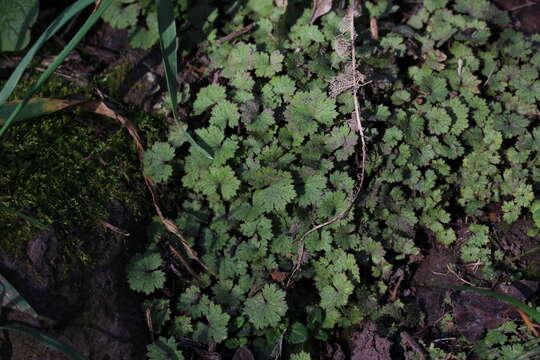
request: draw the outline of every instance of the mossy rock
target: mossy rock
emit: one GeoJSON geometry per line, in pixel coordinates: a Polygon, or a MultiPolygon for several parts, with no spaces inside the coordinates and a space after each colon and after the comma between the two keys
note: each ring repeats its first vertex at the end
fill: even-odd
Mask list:
{"type": "MultiPolygon", "coordinates": [[[[107,206],[113,202],[120,202],[126,205],[134,217],[148,216],[145,212],[152,209],[148,201],[148,194],[141,175],[137,153],[128,132],[110,119],[76,111],[65,111],[12,126],[1,140],[0,165],[0,186],[3,190],[0,199],[0,215],[3,220],[0,224],[0,232],[6,235],[0,241],[1,248],[14,256],[21,256],[26,250],[26,244],[40,229],[19,214],[26,215],[55,230],[60,237],[59,250],[65,260],[74,261],[79,264],[90,264],[94,262],[89,246],[82,241],[80,235],[92,233],[96,239],[103,240],[111,235],[99,223],[109,217],[107,206]]],[[[53,77],[36,96],[42,97],[69,98],[82,94],[86,98],[90,97],[86,88],[80,88],[60,77],[53,77]]],[[[153,137],[159,131],[152,120],[144,115],[130,118],[141,125],[153,137]]],[[[13,98],[19,98],[35,80],[35,76],[31,76],[20,83],[13,98]]]]}

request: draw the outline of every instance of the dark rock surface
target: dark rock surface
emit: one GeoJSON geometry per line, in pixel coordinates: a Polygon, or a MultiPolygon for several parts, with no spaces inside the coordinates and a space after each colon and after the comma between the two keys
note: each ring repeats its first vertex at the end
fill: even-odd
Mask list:
{"type": "MultiPolygon", "coordinates": [[[[149,342],[141,302],[137,295],[129,290],[125,276],[125,264],[129,257],[126,253],[126,242],[137,241],[133,236],[123,237],[116,235],[107,236],[106,241],[96,242],[94,253],[99,254],[95,266],[83,267],[76,269],[68,268],[63,263],[58,244],[59,238],[53,229],[49,229],[39,234],[27,244],[27,255],[19,259],[14,259],[0,248],[0,271],[43,318],[37,320],[24,313],[6,310],[2,311],[2,322],[16,322],[22,325],[34,327],[72,346],[83,355],[92,360],[128,360],[145,359],[145,346],[149,342]]],[[[66,359],[62,354],[47,348],[24,336],[11,332],[3,332],[1,359],[25,360],[36,359],[66,359]]],[[[130,220],[126,209],[120,203],[112,203],[110,207],[110,223],[133,234],[140,233],[130,220]]],[[[84,234],[84,241],[96,241],[91,234],[84,234]]]]}

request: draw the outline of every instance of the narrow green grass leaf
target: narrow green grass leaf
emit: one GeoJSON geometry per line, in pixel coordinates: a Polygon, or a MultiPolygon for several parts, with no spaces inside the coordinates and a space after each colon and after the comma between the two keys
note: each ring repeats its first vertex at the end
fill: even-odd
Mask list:
{"type": "Polygon", "coordinates": [[[540,324],[540,312],[530,306],[526,304],[520,300],[510,296],[490,290],[477,288],[468,286],[458,286],[444,285],[443,287],[449,288],[454,290],[463,291],[472,291],[477,293],[486,295],[491,296],[497,298],[514,306],[520,309],[524,312],[531,318],[535,321],[540,324]]]}
{"type": "Polygon", "coordinates": [[[86,360],[86,358],[80,354],[74,349],[69,345],[63,342],[53,338],[37,330],[31,328],[25,327],[18,325],[5,325],[0,327],[0,329],[14,331],[30,337],[37,341],[43,345],[56,350],[62,353],[72,360],[86,360]]]}
{"type": "MultiPolygon", "coordinates": [[[[10,212],[23,219],[35,226],[41,229],[46,229],[47,227],[48,226],[44,224],[34,218],[24,214],[18,211],[10,209],[1,205],[0,204],[0,209],[5,211],[10,212]]],[[[0,107],[0,111],[1,113],[1,109],[0,107]]],[[[1,120],[0,123],[1,125],[1,120]]]]}
{"type": "Polygon", "coordinates": [[[44,44],[47,41],[73,17],[85,8],[94,2],[94,0],[78,0],[62,12],[45,30],[41,36],[37,39],[35,43],[22,59],[5,84],[0,92],[0,105],[4,104],[12,93],[23,73],[29,65],[35,55],[41,48],[44,44]]]}
{"type": "MultiPolygon", "coordinates": [[[[174,117],[177,123],[179,118],[177,112],[177,76],[178,72],[177,65],[177,34],[173,7],[170,0],[156,0],[158,20],[160,44],[163,59],[165,68],[166,80],[167,85],[172,104],[171,109],[174,117]]],[[[212,160],[212,156],[194,140],[190,134],[182,128],[182,130],[191,145],[193,146],[208,158],[212,160]]]]}
{"type": "Polygon", "coordinates": [[[0,138],[16,118],[22,109],[31,98],[36,91],[43,85],[54,72],[56,69],[79,43],[86,34],[91,28],[100,18],[103,12],[109,7],[113,0],[104,0],[101,4],[86,21],[72,39],[68,43],[56,58],[54,62],[45,70],[38,80],[26,94],[22,101],[20,102],[0,129],[0,138]]]}
{"type": "Polygon", "coordinates": [[[7,279],[0,275],[0,306],[15,310],[26,313],[30,315],[35,318],[39,317],[37,313],[21,294],[15,289],[7,279]]]}

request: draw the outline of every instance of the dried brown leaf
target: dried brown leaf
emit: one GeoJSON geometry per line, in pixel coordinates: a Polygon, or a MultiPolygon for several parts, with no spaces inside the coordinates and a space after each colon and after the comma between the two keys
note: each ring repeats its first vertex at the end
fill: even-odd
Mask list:
{"type": "Polygon", "coordinates": [[[310,24],[312,24],[320,17],[328,13],[332,8],[332,4],[333,0],[314,0],[313,3],[313,11],[312,15],[310,19],[310,24]]]}
{"type": "Polygon", "coordinates": [[[350,40],[348,39],[343,36],[338,36],[334,41],[334,48],[335,50],[340,56],[345,57],[350,55],[351,47],[352,46],[350,40]]]}
{"type": "Polygon", "coordinates": [[[276,270],[272,270],[271,275],[272,279],[279,282],[284,281],[289,273],[287,272],[280,271],[276,270]]]}
{"type": "Polygon", "coordinates": [[[379,38],[378,23],[377,18],[373,17],[370,20],[370,31],[373,39],[377,40],[379,38]]]}
{"type": "Polygon", "coordinates": [[[338,75],[334,77],[330,80],[330,96],[334,98],[340,94],[347,91],[352,90],[354,93],[365,81],[365,76],[357,70],[353,68],[352,62],[346,66],[344,73],[338,75]]]}

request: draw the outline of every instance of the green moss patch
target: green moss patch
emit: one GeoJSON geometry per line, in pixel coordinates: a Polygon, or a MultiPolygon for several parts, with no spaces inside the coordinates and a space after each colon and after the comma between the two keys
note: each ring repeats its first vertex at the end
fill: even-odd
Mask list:
{"type": "MultiPolygon", "coordinates": [[[[16,213],[18,212],[31,217],[46,225],[52,225],[61,237],[61,252],[69,258],[92,263],[88,248],[82,240],[80,234],[92,234],[97,238],[104,237],[104,231],[98,221],[108,219],[106,206],[113,201],[119,201],[127,205],[134,216],[141,215],[147,198],[136,152],[131,139],[125,130],[111,120],[91,114],[74,111],[65,111],[11,127],[2,139],[0,155],[0,187],[2,191],[0,198],[1,211],[0,232],[6,235],[0,239],[0,247],[16,256],[24,253],[27,241],[33,237],[39,229],[16,213]]],[[[44,97],[68,98],[87,91],[59,78],[55,78],[47,84],[37,96],[44,97]]],[[[32,82],[31,78],[21,83],[14,98],[18,98],[32,82]]],[[[144,127],[149,128],[148,119],[143,118],[144,127]]]]}

